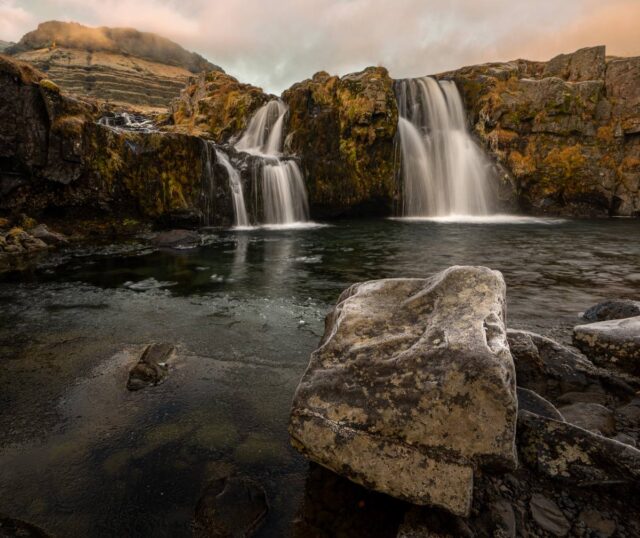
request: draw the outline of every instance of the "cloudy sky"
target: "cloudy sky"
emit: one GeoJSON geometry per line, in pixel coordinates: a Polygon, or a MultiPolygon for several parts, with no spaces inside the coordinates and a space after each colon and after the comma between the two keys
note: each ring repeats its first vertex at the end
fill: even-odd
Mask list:
{"type": "Polygon", "coordinates": [[[640,0],[70,0],[0,0],[0,39],[14,41],[46,19],[71,20],[94,26],[124,26],[160,33],[201,54],[239,78],[276,93],[320,70],[343,74],[371,65],[385,65],[394,77],[419,76],[481,62],[520,58],[544,60],[560,52],[568,52],[584,46],[606,44],[611,55],[640,55],[640,0]]]}

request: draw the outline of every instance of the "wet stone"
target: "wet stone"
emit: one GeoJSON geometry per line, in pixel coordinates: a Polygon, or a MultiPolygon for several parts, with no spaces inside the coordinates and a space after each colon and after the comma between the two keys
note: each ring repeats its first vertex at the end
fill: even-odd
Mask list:
{"type": "Polygon", "coordinates": [[[167,363],[175,350],[174,346],[170,344],[154,344],[147,345],[138,362],[130,371],[127,386],[130,391],[136,391],[146,387],[159,384],[166,378],[168,371],[167,363]]]}

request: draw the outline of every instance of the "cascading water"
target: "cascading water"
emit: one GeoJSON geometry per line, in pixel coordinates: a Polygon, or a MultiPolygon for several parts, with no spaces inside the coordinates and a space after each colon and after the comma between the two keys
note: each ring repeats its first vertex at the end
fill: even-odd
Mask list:
{"type": "Polygon", "coordinates": [[[214,212],[215,180],[213,166],[214,164],[213,153],[215,149],[212,142],[201,139],[203,144],[202,155],[202,169],[200,195],[200,205],[202,212],[202,223],[205,225],[211,225],[214,212]]]}
{"type": "Polygon", "coordinates": [[[302,174],[298,165],[294,160],[282,158],[284,121],[288,108],[281,100],[272,100],[259,109],[251,119],[245,132],[235,145],[235,149],[255,155],[261,158],[260,164],[262,168],[261,180],[265,224],[290,224],[307,221],[309,217],[307,195],[302,174]]]}
{"type": "Polygon", "coordinates": [[[489,215],[490,211],[488,191],[490,164],[467,130],[466,117],[460,95],[453,81],[438,81],[429,77],[400,80],[396,82],[396,94],[399,112],[398,130],[400,139],[401,173],[403,192],[402,216],[413,217],[471,216],[489,215]]]}
{"type": "Polygon", "coordinates": [[[247,214],[240,174],[231,164],[227,155],[218,149],[215,150],[217,159],[227,172],[231,191],[234,208],[235,222],[235,227],[249,227],[250,225],[247,214]]]}

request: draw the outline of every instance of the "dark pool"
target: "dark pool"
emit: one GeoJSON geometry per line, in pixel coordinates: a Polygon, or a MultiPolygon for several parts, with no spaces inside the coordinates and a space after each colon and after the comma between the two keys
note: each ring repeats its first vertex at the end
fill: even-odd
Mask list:
{"type": "Polygon", "coordinates": [[[195,505],[208,481],[232,473],[252,477],[266,488],[272,510],[259,536],[286,536],[304,494],[308,465],[287,445],[287,414],[293,391],[322,332],[324,316],[341,291],[353,282],[382,277],[425,276],[454,264],[482,264],[503,272],[508,286],[508,325],[542,332],[566,341],[580,311],[606,297],[640,297],[640,220],[534,221],[526,223],[447,223],[391,221],[348,221],[309,229],[229,231],[208,233],[205,246],[194,250],[156,251],[140,243],[76,249],[48,256],[30,271],[0,275],[0,512],[30,521],[59,536],[188,536],[195,505]],[[167,382],[134,394],[125,389],[127,372],[144,343],[168,341],[179,347],[167,382]]]}

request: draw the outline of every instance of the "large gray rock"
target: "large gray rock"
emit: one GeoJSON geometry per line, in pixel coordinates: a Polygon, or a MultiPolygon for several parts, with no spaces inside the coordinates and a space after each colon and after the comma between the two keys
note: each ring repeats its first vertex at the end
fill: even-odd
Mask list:
{"type": "Polygon", "coordinates": [[[455,266],[426,279],[390,279],[355,284],[342,294],[335,309],[327,316],[325,334],[298,387],[293,402],[289,429],[293,446],[314,461],[362,485],[420,505],[437,505],[459,515],[468,515],[472,498],[473,466],[491,464],[496,467],[513,468],[516,464],[514,441],[517,406],[513,362],[507,345],[505,329],[505,283],[500,273],[483,267],[461,267],[455,266]]]}
{"type": "Polygon", "coordinates": [[[594,362],[604,367],[612,367],[640,377],[640,316],[629,318],[599,322],[574,327],[573,336],[573,343],[594,362]]]}

